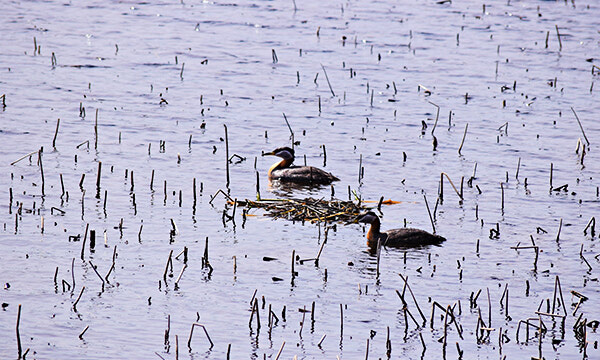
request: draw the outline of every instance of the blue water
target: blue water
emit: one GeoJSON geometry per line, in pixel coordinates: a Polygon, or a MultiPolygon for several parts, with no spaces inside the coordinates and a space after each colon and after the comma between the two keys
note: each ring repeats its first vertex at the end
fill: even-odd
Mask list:
{"type": "MultiPolygon", "coordinates": [[[[279,1],[225,3],[205,1],[123,2],[7,2],[0,13],[0,95],[5,94],[6,107],[0,110],[0,279],[1,283],[0,358],[18,358],[15,324],[19,305],[22,351],[30,358],[98,359],[145,358],[225,358],[230,344],[230,358],[275,359],[284,343],[279,359],[348,358],[386,358],[386,335],[389,326],[392,358],[443,358],[444,320],[437,309],[433,328],[429,327],[432,302],[452,307],[463,331],[461,339],[454,323],[448,323],[445,357],[458,358],[457,342],[465,359],[539,357],[539,340],[533,327],[526,343],[523,323],[516,339],[520,319],[539,325],[537,311],[552,310],[555,282],[558,275],[566,307],[565,327],[543,315],[542,357],[582,359],[584,344],[572,329],[578,319],[598,320],[598,235],[583,234],[588,221],[600,215],[598,137],[600,127],[598,37],[600,10],[595,2],[505,1],[485,5],[477,1],[445,2],[406,0],[332,3],[279,1]],[[373,207],[381,196],[402,203],[382,206],[382,229],[409,226],[432,230],[423,194],[435,216],[436,232],[448,239],[442,246],[408,250],[382,249],[379,277],[375,258],[367,251],[364,227],[354,224],[329,229],[319,264],[295,262],[296,277],[291,276],[292,251],[302,259],[316,257],[325,235],[325,226],[272,219],[253,209],[244,224],[240,207],[233,221],[223,222],[223,210],[234,211],[222,194],[209,200],[221,188],[237,199],[255,199],[257,170],[261,197],[331,198],[330,187],[288,191],[268,184],[266,173],[275,159],[260,154],[291,143],[284,112],[293,131],[298,163],[322,167],[332,172],[342,180],[334,185],[336,198],[348,199],[348,187],[373,207]],[[427,321],[425,326],[407,289],[408,309],[420,324],[406,319],[396,290],[403,291],[405,275],[427,321]],[[162,280],[169,253],[178,254],[187,246],[189,259],[176,289],[174,284],[184,266],[183,255],[173,261],[172,275],[162,280]],[[437,203],[441,173],[446,173],[458,189],[464,176],[462,202],[444,177],[443,203],[437,203]],[[96,232],[96,251],[89,251],[89,233],[82,261],[82,240],[87,225],[96,232]],[[486,327],[495,329],[479,344],[475,333],[480,312],[486,327]],[[225,124],[230,152],[246,160],[231,163],[227,186],[225,124]],[[188,348],[190,330],[194,322],[204,324],[214,347],[198,327],[188,348]],[[258,330],[250,302],[256,290],[261,326],[258,330]],[[207,236],[212,273],[201,265],[207,236]],[[12,165],[15,160],[42,148],[43,186],[37,153],[12,165]],[[90,264],[104,277],[111,267],[116,246],[115,267],[104,286],[90,264]],[[533,249],[514,250],[510,247],[531,246],[531,235],[539,249],[537,263],[533,249]],[[509,317],[500,301],[508,283],[509,317]],[[269,329],[269,305],[279,320],[269,329]],[[98,162],[102,162],[100,189],[96,188],[98,162]],[[193,178],[197,183],[197,205],[193,201],[193,178]],[[579,299],[571,290],[589,298],[577,306],[579,299]],[[509,341],[499,345],[500,328],[509,341]],[[475,305],[468,300],[481,289],[475,305]],[[164,340],[170,316],[168,344],[164,340]],[[85,287],[75,310],[72,305],[85,287]],[[489,236],[498,225],[499,236],[489,236]],[[173,236],[171,218],[178,229],[173,236]]],[[[598,334],[587,326],[587,356],[598,358],[598,334]]]]}

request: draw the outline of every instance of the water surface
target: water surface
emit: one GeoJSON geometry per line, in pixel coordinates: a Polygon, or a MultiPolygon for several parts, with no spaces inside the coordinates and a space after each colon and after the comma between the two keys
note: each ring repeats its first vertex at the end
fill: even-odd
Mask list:
{"type": "MultiPolygon", "coordinates": [[[[256,2],[165,1],[161,2],[7,2],[0,15],[3,40],[0,55],[0,95],[6,94],[6,106],[0,113],[0,217],[1,281],[0,358],[18,358],[15,325],[21,303],[20,337],[28,358],[102,359],[139,358],[225,358],[230,344],[230,358],[275,358],[285,341],[280,359],[347,358],[386,358],[386,335],[389,328],[393,358],[458,358],[457,342],[465,358],[539,357],[539,342],[533,327],[526,342],[523,324],[516,340],[519,322],[552,308],[555,279],[559,276],[566,307],[565,326],[543,315],[542,355],[546,358],[581,358],[584,341],[572,330],[580,315],[589,321],[598,319],[597,235],[583,232],[590,219],[599,215],[598,80],[599,9],[595,2],[514,1],[485,4],[476,1],[444,2],[407,0],[335,3],[262,1],[256,2]],[[210,204],[210,197],[221,188],[238,199],[255,199],[257,170],[262,197],[331,198],[331,188],[288,190],[270,186],[265,175],[274,158],[259,154],[291,143],[285,113],[293,130],[299,162],[321,167],[341,178],[335,187],[335,198],[348,199],[348,186],[362,199],[376,201],[382,196],[402,203],[383,207],[383,229],[410,226],[432,230],[423,194],[435,212],[436,231],[448,239],[442,246],[408,250],[382,249],[379,277],[375,258],[367,252],[364,227],[354,224],[330,229],[318,264],[295,262],[296,277],[291,276],[292,251],[302,259],[315,257],[325,237],[325,225],[273,220],[254,210],[244,224],[239,207],[234,221],[223,222],[223,211],[233,212],[221,194],[210,204]],[[422,328],[406,318],[396,292],[405,286],[398,273],[406,276],[428,323],[422,328]],[[454,307],[463,337],[449,324],[445,352],[439,340],[445,330],[439,309],[430,328],[431,302],[454,307]],[[174,260],[172,274],[164,284],[163,275],[170,250],[176,255],[187,246],[189,261],[176,289],[174,284],[184,265],[182,256],[174,260]],[[462,202],[445,179],[443,203],[436,204],[442,171],[458,186],[464,176],[462,202]],[[96,232],[96,250],[90,253],[88,242],[81,260],[82,239],[87,225],[96,232]],[[225,124],[230,152],[246,160],[230,164],[230,183],[226,184],[225,124]],[[486,325],[494,329],[484,341],[476,341],[479,310],[486,325]],[[194,321],[204,324],[215,346],[196,328],[190,350],[186,344],[194,321]],[[43,147],[44,188],[36,154],[11,166],[12,162],[43,147]],[[105,277],[111,267],[115,245],[117,258],[104,289],[91,264],[105,277]],[[251,299],[256,291],[261,328],[251,316],[251,299]],[[207,236],[212,272],[201,266],[207,236]],[[531,236],[540,250],[536,263],[533,249],[514,250],[510,247],[531,245],[531,236]],[[509,310],[499,302],[508,283],[509,310]],[[269,328],[268,307],[280,319],[269,328]],[[578,306],[573,290],[590,298],[578,306]],[[587,135],[588,145],[571,109],[575,110],[587,135]],[[579,140],[586,145],[585,156],[575,152],[579,140]],[[95,188],[99,161],[102,165],[100,188],[95,188]],[[197,205],[193,201],[193,178],[197,183],[197,205]],[[498,346],[500,328],[508,341],[498,346]],[[481,289],[475,305],[468,300],[481,289]],[[75,310],[72,305],[86,286],[75,310]],[[52,147],[58,118],[61,124],[52,147]],[[178,228],[172,235],[171,218],[178,228]]],[[[597,358],[598,333],[587,327],[587,356],[597,358]]],[[[409,299],[408,309],[422,325],[416,305],[409,299]]]]}

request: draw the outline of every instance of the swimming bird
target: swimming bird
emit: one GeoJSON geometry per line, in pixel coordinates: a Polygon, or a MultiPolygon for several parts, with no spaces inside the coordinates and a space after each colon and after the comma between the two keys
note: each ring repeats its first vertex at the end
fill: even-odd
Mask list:
{"type": "Polygon", "coordinates": [[[274,155],[283,159],[271,166],[268,172],[268,176],[270,180],[278,180],[284,182],[290,182],[304,184],[329,184],[334,181],[338,181],[340,179],[328,172],[312,166],[296,166],[292,165],[295,158],[294,154],[294,150],[288,147],[280,147],[270,152],[263,153],[263,156],[268,155],[274,155]]]}
{"type": "Polygon", "coordinates": [[[381,246],[396,247],[416,247],[426,245],[431,245],[438,244],[446,240],[446,239],[438,235],[432,234],[424,230],[412,228],[404,228],[388,230],[387,232],[380,232],[380,219],[374,212],[370,211],[360,215],[357,222],[371,224],[370,228],[367,234],[367,243],[369,247],[376,248],[379,241],[381,241],[381,246]]]}

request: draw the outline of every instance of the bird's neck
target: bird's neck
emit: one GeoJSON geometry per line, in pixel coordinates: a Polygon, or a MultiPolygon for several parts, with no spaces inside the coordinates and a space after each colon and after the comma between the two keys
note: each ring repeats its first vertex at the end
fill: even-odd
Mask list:
{"type": "Polygon", "coordinates": [[[380,235],[380,221],[377,217],[371,224],[370,228],[367,234],[367,240],[370,242],[376,241],[380,235]]]}
{"type": "Polygon", "coordinates": [[[292,158],[288,159],[284,159],[277,163],[273,164],[270,168],[268,172],[269,177],[271,177],[273,171],[276,170],[283,169],[288,167],[292,164],[294,159],[292,158]]]}

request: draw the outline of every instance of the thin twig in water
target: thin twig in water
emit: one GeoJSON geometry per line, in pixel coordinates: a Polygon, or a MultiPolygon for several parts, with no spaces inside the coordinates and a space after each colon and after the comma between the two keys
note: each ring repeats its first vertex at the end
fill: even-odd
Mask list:
{"type": "Polygon", "coordinates": [[[571,107],[571,109],[575,116],[581,130],[585,140],[588,146],[590,145],[590,143],[585,133],[580,120],[578,116],[573,107],[571,107]]]}
{"type": "Polygon", "coordinates": [[[465,128],[462,140],[460,146],[458,150],[459,155],[462,155],[461,152],[466,136],[468,127],[468,122],[465,126],[465,128]]]}
{"type": "Polygon", "coordinates": [[[330,90],[332,94],[332,96],[335,96],[335,94],[333,90],[330,82],[326,71],[323,65],[321,63],[321,66],[324,72],[326,79],[327,82],[330,90]]]}
{"type": "Polygon", "coordinates": [[[436,232],[435,227],[432,215],[427,201],[426,195],[424,193],[424,199],[429,216],[431,222],[432,228],[434,235],[436,232]]]}
{"type": "Polygon", "coordinates": [[[188,347],[191,351],[191,344],[194,327],[197,326],[201,327],[203,329],[206,336],[209,341],[211,346],[210,347],[211,349],[214,345],[209,335],[205,326],[205,325],[198,323],[193,323],[190,331],[190,335],[188,341],[188,347]]]}

